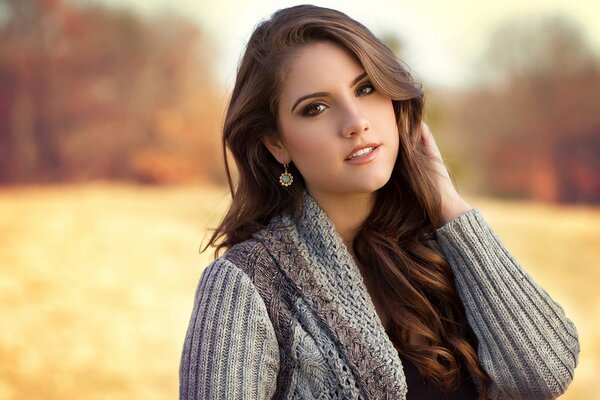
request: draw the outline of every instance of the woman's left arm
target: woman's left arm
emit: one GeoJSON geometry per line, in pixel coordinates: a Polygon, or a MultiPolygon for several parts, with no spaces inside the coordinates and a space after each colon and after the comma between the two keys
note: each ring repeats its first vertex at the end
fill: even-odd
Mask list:
{"type": "MultiPolygon", "coordinates": [[[[487,223],[478,209],[472,208],[458,195],[450,180],[445,165],[437,163],[440,178],[438,182],[442,198],[442,225],[436,232],[437,242],[453,270],[458,293],[464,305],[469,323],[479,341],[478,352],[481,364],[491,377],[493,383],[490,394],[492,398],[554,399],[564,392],[571,381],[578,361],[579,345],[577,331],[572,321],[567,318],[561,306],[552,299],[523,269],[487,223]]],[[[441,156],[428,127],[423,123],[422,142],[427,150],[441,160],[441,156]]]]}

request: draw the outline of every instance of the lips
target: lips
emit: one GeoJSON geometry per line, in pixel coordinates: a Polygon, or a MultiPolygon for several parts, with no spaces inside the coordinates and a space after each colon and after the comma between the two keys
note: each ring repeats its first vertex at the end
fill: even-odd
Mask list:
{"type": "Polygon", "coordinates": [[[374,149],[380,145],[376,143],[365,143],[367,144],[362,144],[357,146],[349,153],[345,159],[345,160],[349,160],[352,156],[353,154],[362,149],[373,147],[374,149]]]}

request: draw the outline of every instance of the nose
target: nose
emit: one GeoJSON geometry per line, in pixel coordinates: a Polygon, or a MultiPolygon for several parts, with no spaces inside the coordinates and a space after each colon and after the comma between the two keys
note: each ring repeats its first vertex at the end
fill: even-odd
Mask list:
{"type": "Polygon", "coordinates": [[[343,136],[348,137],[355,135],[359,135],[364,133],[370,129],[370,123],[368,119],[355,103],[347,104],[343,107],[344,112],[342,114],[342,132],[343,136]]]}

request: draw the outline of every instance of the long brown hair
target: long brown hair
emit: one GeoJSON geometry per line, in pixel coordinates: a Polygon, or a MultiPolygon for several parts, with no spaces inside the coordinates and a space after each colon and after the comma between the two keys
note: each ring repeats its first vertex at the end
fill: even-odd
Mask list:
{"type": "Polygon", "coordinates": [[[353,248],[357,258],[364,268],[365,281],[376,303],[381,304],[391,323],[387,332],[398,351],[418,368],[422,376],[443,390],[450,391],[460,385],[462,365],[480,384],[482,399],[491,380],[479,363],[472,334],[468,326],[463,306],[457,294],[451,269],[435,242],[437,229],[440,223],[441,199],[435,183],[434,161],[420,145],[420,126],[423,115],[423,93],[399,59],[362,24],[335,10],[307,5],[280,10],[257,26],[249,41],[239,67],[223,128],[223,153],[232,199],[230,208],[203,251],[209,246],[216,246],[215,258],[219,252],[249,238],[256,231],[266,226],[272,217],[284,211],[292,212],[302,206],[302,195],[305,185],[301,175],[292,163],[289,170],[295,177],[294,185],[282,187],[277,180],[283,169],[260,140],[266,135],[278,135],[277,111],[280,85],[285,76],[287,61],[302,47],[314,42],[328,40],[349,50],[358,58],[376,89],[392,99],[400,137],[399,153],[390,180],[377,192],[375,205],[353,241],[353,248]],[[236,189],[233,184],[227,159],[227,148],[234,157],[239,175],[236,189]],[[408,337],[417,337],[427,345],[410,343],[408,337]]]}

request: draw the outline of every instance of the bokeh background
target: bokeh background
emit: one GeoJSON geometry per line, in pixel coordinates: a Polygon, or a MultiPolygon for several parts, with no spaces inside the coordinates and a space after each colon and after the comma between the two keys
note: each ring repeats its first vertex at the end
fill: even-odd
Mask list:
{"type": "MultiPolygon", "coordinates": [[[[213,254],[199,251],[227,208],[229,198],[220,146],[220,129],[240,54],[255,24],[279,8],[300,3],[291,1],[121,0],[0,0],[0,399],[164,399],[177,397],[179,358],[198,278],[213,254]]],[[[339,9],[365,24],[402,58],[425,89],[428,121],[461,194],[482,213],[520,263],[560,303],[579,328],[582,349],[575,379],[563,399],[597,399],[600,362],[600,269],[600,4],[596,1],[395,1],[371,0],[367,2],[316,1],[312,3],[339,9]]]]}

